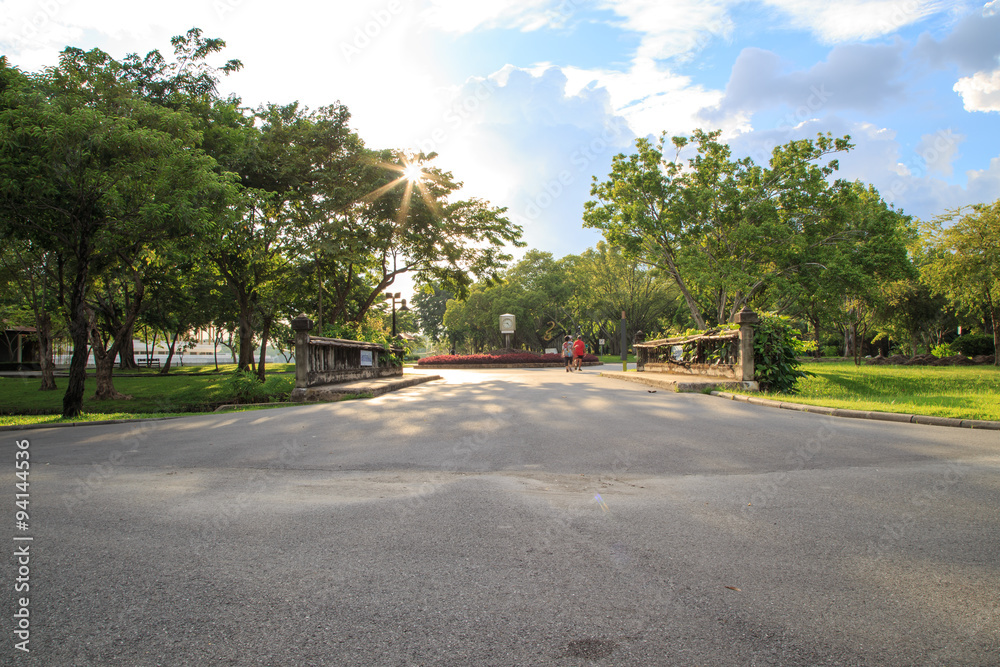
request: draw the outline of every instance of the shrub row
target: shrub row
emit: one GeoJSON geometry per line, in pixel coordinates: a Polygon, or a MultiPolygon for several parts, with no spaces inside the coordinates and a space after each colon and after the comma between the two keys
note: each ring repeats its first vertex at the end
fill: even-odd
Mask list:
{"type": "MultiPolygon", "coordinates": [[[[540,354],[528,352],[498,355],[485,354],[471,355],[440,355],[424,357],[418,361],[418,365],[430,364],[435,365],[486,365],[501,364],[505,365],[543,363],[563,363],[563,357],[558,354],[540,354]]],[[[599,361],[598,357],[592,354],[588,354],[583,357],[583,362],[594,362],[599,361]]]]}

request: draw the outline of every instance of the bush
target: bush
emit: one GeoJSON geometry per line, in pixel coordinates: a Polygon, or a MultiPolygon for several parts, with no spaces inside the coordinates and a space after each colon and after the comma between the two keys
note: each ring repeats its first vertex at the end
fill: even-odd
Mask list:
{"type": "Polygon", "coordinates": [[[225,400],[238,404],[245,404],[260,403],[283,400],[290,391],[289,379],[276,376],[269,377],[266,382],[261,382],[257,376],[252,371],[236,371],[223,381],[225,400]]]}
{"type": "Polygon", "coordinates": [[[993,337],[985,334],[966,334],[957,338],[950,344],[953,349],[967,357],[971,357],[994,354],[994,344],[993,337]]]}
{"type": "Polygon", "coordinates": [[[787,317],[762,315],[754,333],[754,351],[755,379],[760,385],[761,391],[792,394],[797,392],[796,384],[800,378],[813,375],[799,369],[798,357],[804,346],[787,317]]]}
{"type": "Polygon", "coordinates": [[[827,357],[836,357],[841,356],[841,351],[839,347],[835,345],[825,345],[822,349],[822,356],[827,357]]]}
{"type": "MultiPolygon", "coordinates": [[[[440,355],[424,357],[419,361],[418,365],[430,364],[451,365],[474,365],[507,364],[550,363],[564,363],[564,358],[558,354],[540,354],[528,352],[522,352],[513,354],[497,355],[480,354],[476,355],[440,355]]],[[[593,362],[600,361],[598,357],[592,354],[588,354],[583,357],[583,362],[593,362]]]]}
{"type": "Polygon", "coordinates": [[[951,357],[956,355],[956,352],[951,343],[943,343],[932,348],[931,353],[934,357],[941,358],[951,357]]]}

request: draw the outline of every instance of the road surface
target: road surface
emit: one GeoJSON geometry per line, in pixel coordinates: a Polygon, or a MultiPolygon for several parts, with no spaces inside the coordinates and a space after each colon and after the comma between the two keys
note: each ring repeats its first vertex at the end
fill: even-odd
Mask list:
{"type": "Polygon", "coordinates": [[[3,588],[8,627],[0,663],[31,665],[741,665],[1000,665],[1000,438],[996,432],[843,419],[752,406],[698,394],[674,394],[597,376],[597,368],[567,375],[562,369],[439,371],[446,379],[370,400],[122,425],[2,432],[11,552],[3,588]],[[30,455],[28,529],[15,524],[16,451],[30,455]],[[28,654],[16,648],[21,610],[28,609],[28,654]]]}

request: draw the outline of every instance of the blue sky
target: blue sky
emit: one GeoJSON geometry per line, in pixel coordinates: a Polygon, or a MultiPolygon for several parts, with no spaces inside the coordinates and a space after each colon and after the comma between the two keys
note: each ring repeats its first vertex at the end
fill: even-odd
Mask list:
{"type": "Polygon", "coordinates": [[[158,48],[169,54],[169,38],[195,26],[228,42],[225,58],[240,58],[247,67],[225,81],[225,91],[238,93],[248,105],[298,100],[313,107],[339,101],[351,108],[353,125],[372,148],[396,147],[438,152],[436,162],[465,183],[464,193],[507,207],[510,218],[524,227],[527,244],[560,255],[582,252],[601,238],[595,231],[581,229],[581,214],[593,176],[606,177],[612,155],[629,150],[637,136],[688,134],[696,128],[721,129],[736,153],[764,161],[774,145],[824,132],[851,136],[857,148],[842,159],[839,176],[874,184],[888,201],[919,218],[931,218],[953,207],[1000,199],[1000,0],[705,0],[366,0],[325,2],[241,0],[177,0],[168,4],[89,0],[0,0],[0,51],[29,71],[54,63],[63,46],[99,47],[117,57],[158,48]]]}

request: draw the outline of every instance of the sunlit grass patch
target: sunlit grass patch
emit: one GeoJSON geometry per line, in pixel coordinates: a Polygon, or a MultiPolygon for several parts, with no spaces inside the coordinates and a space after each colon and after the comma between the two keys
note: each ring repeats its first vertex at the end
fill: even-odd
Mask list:
{"type": "Polygon", "coordinates": [[[971,419],[1000,421],[1000,368],[989,366],[924,367],[920,366],[855,366],[852,362],[805,363],[801,368],[815,375],[798,381],[799,393],[792,395],[761,395],[779,400],[838,408],[971,419]]]}

